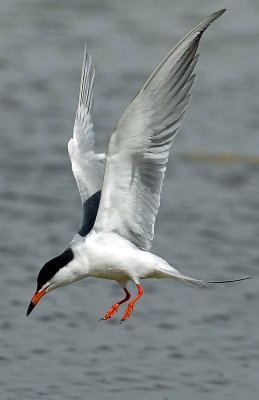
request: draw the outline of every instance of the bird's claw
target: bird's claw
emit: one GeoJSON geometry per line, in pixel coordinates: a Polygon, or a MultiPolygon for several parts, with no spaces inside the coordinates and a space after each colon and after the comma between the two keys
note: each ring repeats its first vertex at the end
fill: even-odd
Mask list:
{"type": "Polygon", "coordinates": [[[114,304],[104,317],[99,320],[99,322],[102,320],[106,320],[113,317],[114,315],[117,311],[119,307],[119,304],[117,303],[115,304],[114,304]]]}
{"type": "Polygon", "coordinates": [[[126,321],[129,317],[134,307],[134,304],[129,303],[123,318],[121,319],[121,323],[122,322],[126,321]]]}

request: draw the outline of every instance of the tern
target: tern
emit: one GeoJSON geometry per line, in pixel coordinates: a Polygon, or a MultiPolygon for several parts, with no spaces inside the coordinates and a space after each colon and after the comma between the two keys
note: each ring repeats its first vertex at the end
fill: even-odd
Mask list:
{"type": "Polygon", "coordinates": [[[39,272],[37,280],[37,289],[30,303],[27,312],[28,316],[44,295],[55,289],[88,277],[100,278],[118,281],[125,293],[125,298],[113,305],[101,320],[107,320],[116,313],[120,305],[129,300],[131,296],[126,286],[128,281],[133,281],[138,289],[138,294],[128,305],[122,321],[128,320],[135,303],[144,294],[139,280],[149,278],[170,278],[198,286],[205,286],[216,283],[192,278],[184,275],[161,258],[149,252],[154,234],[154,225],[160,202],[160,197],[170,148],[185,114],[195,76],[193,72],[199,57],[196,53],[202,34],[213,21],[223,14],[225,10],[220,10],[207,18],[188,33],[168,54],[148,79],[124,113],[116,129],[111,136],[108,146],[107,154],[96,154],[92,120],[94,71],[91,58],[85,48],[78,105],[74,126],[73,135],[68,144],[68,150],[71,161],[73,173],[80,193],[84,213],[81,228],[63,253],[47,262],[39,272]]]}

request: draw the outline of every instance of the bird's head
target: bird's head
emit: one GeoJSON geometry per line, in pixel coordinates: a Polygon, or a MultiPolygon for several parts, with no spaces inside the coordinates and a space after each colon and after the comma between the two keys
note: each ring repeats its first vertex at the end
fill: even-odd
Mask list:
{"type": "Polygon", "coordinates": [[[74,256],[72,251],[69,247],[60,255],[49,261],[43,266],[38,275],[37,282],[37,289],[29,305],[27,312],[27,316],[30,314],[39,301],[45,294],[58,287],[63,286],[69,283],[68,274],[69,276],[67,265],[73,260],[74,256]]]}

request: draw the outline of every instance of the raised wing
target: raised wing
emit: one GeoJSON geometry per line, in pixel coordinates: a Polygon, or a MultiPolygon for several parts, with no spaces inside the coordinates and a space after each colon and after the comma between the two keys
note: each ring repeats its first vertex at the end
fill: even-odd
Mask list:
{"type": "Polygon", "coordinates": [[[84,58],[82,70],[80,89],[78,106],[75,121],[73,135],[68,144],[68,150],[72,165],[72,169],[80,194],[84,210],[83,222],[79,234],[83,236],[90,232],[94,224],[99,204],[105,165],[105,154],[95,154],[95,144],[92,120],[93,96],[93,87],[95,72],[92,64],[91,57],[89,57],[85,48],[84,58]]]}
{"type": "Polygon", "coordinates": [[[116,232],[145,251],[150,248],[154,233],[154,224],[160,202],[160,196],[170,147],[184,116],[190,97],[190,92],[194,79],[192,73],[199,56],[195,56],[201,36],[207,27],[226,10],[221,10],[207,18],[184,37],[170,52],[150,77],[123,115],[116,130],[111,136],[108,148],[103,186],[99,208],[94,228],[96,232],[101,231],[116,232]]]}

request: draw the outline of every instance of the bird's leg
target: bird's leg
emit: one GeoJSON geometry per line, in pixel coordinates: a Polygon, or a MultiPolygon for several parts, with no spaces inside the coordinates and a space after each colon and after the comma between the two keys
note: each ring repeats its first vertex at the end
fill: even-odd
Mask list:
{"type": "Polygon", "coordinates": [[[129,317],[134,307],[135,302],[143,295],[144,291],[142,287],[138,284],[137,283],[138,290],[138,294],[128,305],[126,311],[122,320],[120,321],[126,321],[129,317]]]}
{"type": "Polygon", "coordinates": [[[109,318],[112,318],[113,316],[117,311],[120,305],[129,300],[131,296],[129,292],[126,288],[124,288],[125,294],[126,292],[126,297],[124,299],[117,303],[113,305],[104,317],[99,320],[105,320],[109,318]]]}

